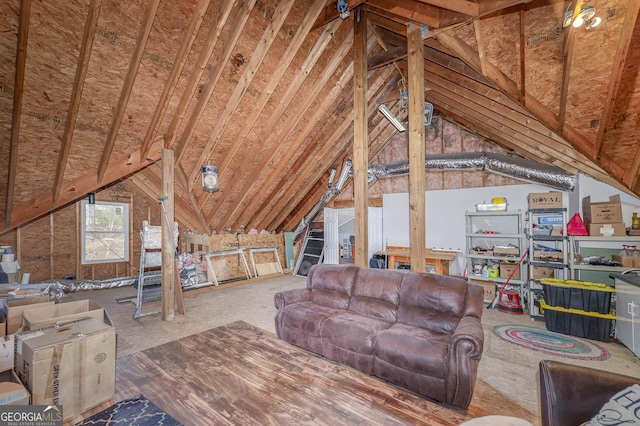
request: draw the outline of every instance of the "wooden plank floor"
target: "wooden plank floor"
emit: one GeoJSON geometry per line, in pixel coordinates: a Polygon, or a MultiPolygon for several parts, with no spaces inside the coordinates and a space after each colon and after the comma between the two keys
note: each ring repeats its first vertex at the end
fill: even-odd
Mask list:
{"type": "MultiPolygon", "coordinates": [[[[279,340],[272,333],[238,321],[117,359],[116,402],[142,393],[157,405],[186,425],[336,425],[340,424],[395,425],[411,425],[449,426],[458,425],[471,418],[467,413],[440,405],[345,366],[333,362],[279,340]]],[[[85,414],[85,418],[110,404],[105,404],[85,414]]]]}

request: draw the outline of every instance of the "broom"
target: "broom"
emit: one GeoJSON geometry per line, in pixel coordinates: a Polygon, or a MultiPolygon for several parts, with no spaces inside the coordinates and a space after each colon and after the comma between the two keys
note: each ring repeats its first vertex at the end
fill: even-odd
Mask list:
{"type": "Polygon", "coordinates": [[[529,249],[527,248],[520,259],[517,263],[515,267],[511,272],[506,280],[502,285],[500,289],[496,294],[496,295],[493,300],[487,307],[487,309],[493,309],[497,303],[499,299],[499,295],[502,290],[504,290],[515,273],[519,268],[524,259],[527,255],[529,251],[529,249]]]}

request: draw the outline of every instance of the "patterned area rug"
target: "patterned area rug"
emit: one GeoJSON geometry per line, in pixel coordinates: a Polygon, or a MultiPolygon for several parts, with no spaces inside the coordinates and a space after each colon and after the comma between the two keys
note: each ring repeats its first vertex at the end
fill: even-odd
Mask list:
{"type": "Polygon", "coordinates": [[[503,325],[494,327],[493,331],[500,338],[510,343],[548,354],[568,358],[587,360],[604,360],[608,359],[610,355],[605,349],[598,345],[587,340],[575,337],[553,332],[521,326],[507,325],[503,325]]]}
{"type": "Polygon", "coordinates": [[[165,412],[159,408],[145,397],[141,395],[133,398],[121,401],[81,422],[76,424],[76,426],[92,425],[120,425],[151,426],[182,426],[182,424],[165,412]]]}

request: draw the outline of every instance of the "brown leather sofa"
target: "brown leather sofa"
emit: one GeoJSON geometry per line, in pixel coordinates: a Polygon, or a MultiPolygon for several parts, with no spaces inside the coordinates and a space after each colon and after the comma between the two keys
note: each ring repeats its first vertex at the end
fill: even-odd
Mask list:
{"type": "Polygon", "coordinates": [[[466,409],[473,395],[479,361],[482,354],[484,336],[480,318],[483,310],[483,291],[481,287],[455,277],[396,270],[359,268],[347,265],[315,265],[308,271],[306,288],[280,292],[275,295],[276,312],[275,323],[277,336],[288,342],[430,398],[466,409]]]}
{"type": "Polygon", "coordinates": [[[640,383],[640,379],[597,369],[579,366],[556,361],[542,360],[539,364],[539,382],[541,421],[541,426],[577,426],[592,419],[607,402],[617,393],[631,385],[640,383]]]}

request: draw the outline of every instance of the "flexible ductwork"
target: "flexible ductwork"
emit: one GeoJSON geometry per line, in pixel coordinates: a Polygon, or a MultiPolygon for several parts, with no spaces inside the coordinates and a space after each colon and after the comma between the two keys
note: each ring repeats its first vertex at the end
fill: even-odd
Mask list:
{"type": "MultiPolygon", "coordinates": [[[[484,170],[528,182],[545,185],[555,189],[566,191],[572,191],[575,187],[576,176],[567,173],[558,167],[508,155],[486,152],[479,153],[460,153],[427,155],[425,159],[425,167],[426,171],[453,170],[484,170]]],[[[303,219],[294,232],[297,237],[308,226],[335,195],[339,194],[347,178],[351,176],[352,160],[347,160],[337,183],[329,188],[323,196],[303,219]]],[[[370,165],[368,169],[368,181],[370,185],[378,179],[405,175],[409,173],[409,160],[403,160],[386,164],[370,165]]]]}
{"type": "MultiPolygon", "coordinates": [[[[516,157],[496,153],[482,152],[484,153],[442,154],[428,155],[425,159],[425,170],[484,170],[532,183],[542,184],[562,191],[572,191],[575,186],[575,176],[567,173],[558,167],[516,157]]],[[[370,165],[369,170],[369,183],[373,183],[377,179],[405,175],[409,173],[409,164],[407,159],[392,163],[379,165],[370,165]]]]}

